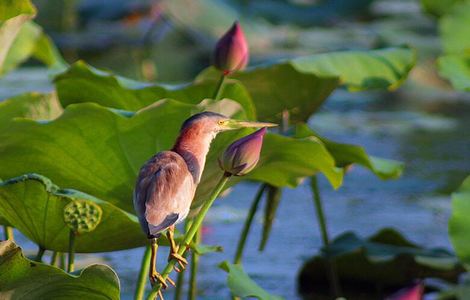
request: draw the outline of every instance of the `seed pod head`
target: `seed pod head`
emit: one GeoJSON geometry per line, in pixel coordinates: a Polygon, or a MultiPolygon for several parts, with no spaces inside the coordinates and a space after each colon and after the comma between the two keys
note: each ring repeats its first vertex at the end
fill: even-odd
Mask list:
{"type": "Polygon", "coordinates": [[[231,28],[220,38],[216,45],[214,53],[214,66],[220,70],[227,74],[244,69],[248,63],[249,55],[248,47],[246,39],[242,29],[238,22],[235,22],[231,28]]]}
{"type": "Polygon", "coordinates": [[[241,176],[246,174],[255,168],[256,164],[258,163],[263,142],[263,138],[266,132],[266,128],[263,128],[234,142],[230,145],[219,159],[219,166],[226,172],[235,176],[241,176]]]}
{"type": "Polygon", "coordinates": [[[74,232],[80,234],[93,231],[100,222],[102,214],[102,210],[100,206],[90,201],[78,199],[71,202],[64,207],[64,220],[67,226],[74,232]]]}

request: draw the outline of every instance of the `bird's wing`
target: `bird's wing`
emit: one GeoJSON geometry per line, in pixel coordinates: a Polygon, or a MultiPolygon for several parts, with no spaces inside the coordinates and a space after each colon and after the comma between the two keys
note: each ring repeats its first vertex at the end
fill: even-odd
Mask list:
{"type": "Polygon", "coordinates": [[[134,195],[134,205],[143,229],[150,235],[156,235],[186,216],[193,198],[194,197],[195,185],[192,177],[183,158],[177,153],[170,151],[165,151],[159,153],[153,157],[142,167],[138,178],[134,195]]]}

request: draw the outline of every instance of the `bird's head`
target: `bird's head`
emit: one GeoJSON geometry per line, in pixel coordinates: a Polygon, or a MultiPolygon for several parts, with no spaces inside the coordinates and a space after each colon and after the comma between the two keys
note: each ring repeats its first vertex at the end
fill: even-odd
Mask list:
{"type": "Polygon", "coordinates": [[[215,135],[220,132],[230,130],[242,128],[251,128],[274,127],[278,125],[273,123],[244,121],[232,119],[220,114],[212,112],[203,112],[194,115],[186,120],[183,124],[181,130],[184,131],[189,128],[197,128],[202,131],[206,133],[211,133],[215,135]]]}

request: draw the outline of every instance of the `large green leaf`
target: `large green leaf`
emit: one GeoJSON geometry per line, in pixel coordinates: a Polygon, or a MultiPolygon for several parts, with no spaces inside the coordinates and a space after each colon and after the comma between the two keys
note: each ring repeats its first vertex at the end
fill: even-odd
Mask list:
{"type": "Polygon", "coordinates": [[[226,261],[225,261],[220,264],[220,267],[228,273],[227,284],[233,296],[243,298],[254,298],[262,300],[278,300],[283,299],[282,297],[271,295],[257,284],[246,274],[241,266],[232,264],[226,261]]]}
{"type": "Polygon", "coordinates": [[[313,136],[318,138],[322,141],[329,152],[334,158],[337,167],[346,168],[353,164],[358,164],[368,169],[382,179],[392,179],[400,177],[403,171],[404,164],[398,161],[374,157],[367,154],[363,147],[350,144],[338,143],[325,138],[321,137],[312,130],[305,124],[299,124],[296,128],[295,137],[306,137],[313,136]]]}
{"type": "MultiPolygon", "coordinates": [[[[268,120],[279,120],[283,110],[289,110],[292,122],[306,121],[321,105],[336,87],[343,85],[353,91],[372,89],[395,89],[405,80],[409,72],[414,65],[416,59],[414,50],[405,47],[363,51],[348,51],[319,54],[296,58],[259,66],[233,74],[232,77],[241,81],[246,87],[253,98],[259,119],[268,120]]],[[[215,81],[221,74],[213,68],[209,68],[199,75],[200,80],[210,78],[215,81]]]]}
{"type": "Polygon", "coordinates": [[[458,256],[469,270],[470,264],[470,239],[468,234],[470,230],[470,221],[468,217],[470,213],[470,175],[464,181],[458,190],[452,194],[452,213],[449,222],[449,235],[454,248],[458,256]]]}
{"type": "Polygon", "coordinates": [[[422,7],[424,11],[436,17],[441,17],[441,16],[446,14],[447,13],[452,9],[454,5],[461,2],[466,0],[421,0],[420,2],[422,7]]]}
{"type": "Polygon", "coordinates": [[[14,242],[10,241],[0,242],[0,298],[5,300],[26,299],[81,299],[104,300],[119,299],[120,287],[119,280],[115,272],[109,267],[105,265],[95,264],[73,274],[68,274],[62,270],[48,265],[31,261],[24,256],[20,249],[14,242]]]}
{"type": "Polygon", "coordinates": [[[464,91],[470,91],[470,51],[469,54],[465,54],[445,55],[438,58],[439,73],[444,77],[451,81],[452,85],[457,89],[464,91]]]}
{"type": "Polygon", "coordinates": [[[453,282],[457,281],[460,275],[464,270],[454,255],[447,250],[439,248],[427,249],[416,245],[406,239],[399,233],[392,229],[384,229],[365,240],[350,232],[342,234],[333,241],[328,248],[324,249],[322,255],[314,257],[303,266],[299,276],[299,291],[307,299],[324,299],[318,296],[329,292],[326,274],[327,270],[328,259],[334,258],[337,272],[344,292],[343,296],[354,299],[360,295],[367,295],[373,299],[382,299],[390,292],[408,284],[416,279],[430,277],[438,278],[453,282]]]}
{"type": "Polygon", "coordinates": [[[77,235],[75,241],[75,248],[77,252],[97,252],[112,251],[133,248],[145,245],[147,240],[141,229],[136,217],[122,210],[108,202],[97,199],[89,195],[73,190],[59,188],[48,179],[42,176],[34,174],[23,175],[0,183],[0,212],[6,220],[30,239],[40,246],[45,249],[64,252],[68,250],[70,228],[66,224],[64,220],[64,207],[74,201],[88,201],[100,207],[102,212],[101,220],[93,231],[77,235]]]}
{"type": "Polygon", "coordinates": [[[449,13],[442,17],[439,21],[439,29],[444,50],[447,54],[468,53],[470,52],[470,40],[468,37],[470,34],[470,1],[464,1],[454,5],[449,13]]]}
{"type": "MultiPolygon", "coordinates": [[[[59,98],[64,107],[70,104],[86,102],[94,102],[104,106],[132,111],[136,111],[157,101],[164,98],[171,98],[183,102],[194,104],[198,103],[204,99],[213,97],[216,86],[215,82],[206,82],[176,86],[151,84],[133,81],[99,70],[87,65],[83,62],[79,61],[73,65],[67,70],[55,78],[55,83],[59,98]]],[[[233,99],[241,104],[250,119],[255,118],[255,111],[254,106],[248,93],[242,85],[232,80],[225,85],[220,98],[226,98],[233,99]]]]}
{"type": "Polygon", "coordinates": [[[48,94],[42,94],[33,92],[19,95],[2,101],[0,103],[0,130],[6,130],[8,127],[8,123],[14,118],[20,117],[21,118],[27,118],[35,120],[51,120],[59,116],[63,110],[55,94],[54,93],[48,94]]]}
{"type": "Polygon", "coordinates": [[[0,2],[0,76],[12,70],[18,65],[33,56],[45,64],[50,67],[63,68],[65,63],[61,56],[47,35],[42,30],[42,28],[31,20],[35,16],[36,10],[29,0],[6,0],[0,2]]]}

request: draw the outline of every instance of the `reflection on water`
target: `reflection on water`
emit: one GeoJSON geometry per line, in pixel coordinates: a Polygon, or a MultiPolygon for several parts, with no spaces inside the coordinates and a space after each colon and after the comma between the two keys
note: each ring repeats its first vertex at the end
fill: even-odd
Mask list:
{"type": "MultiPolygon", "coordinates": [[[[311,121],[311,126],[320,133],[334,140],[362,145],[373,155],[400,160],[406,162],[406,169],[402,178],[394,181],[381,181],[362,168],[356,167],[347,175],[344,186],[339,191],[333,191],[324,178],[320,181],[331,234],[335,236],[346,230],[353,230],[364,236],[369,235],[385,226],[395,227],[412,240],[429,247],[438,246],[450,247],[447,235],[447,220],[450,208],[448,193],[456,187],[470,171],[470,162],[468,158],[470,147],[470,122],[468,105],[462,104],[455,109],[446,110],[445,114],[427,113],[425,108],[411,110],[400,102],[372,100],[366,97],[364,101],[345,101],[345,94],[339,93],[311,121]]],[[[257,250],[261,235],[261,215],[257,216],[256,226],[249,237],[244,262],[245,269],[261,286],[288,299],[296,299],[296,275],[303,262],[316,253],[321,243],[309,187],[304,184],[298,188],[285,190],[267,249],[261,254],[257,250]]],[[[245,183],[237,186],[230,195],[217,201],[207,220],[203,238],[204,243],[222,245],[225,249],[224,253],[208,254],[201,259],[201,274],[198,279],[201,290],[201,299],[213,299],[228,298],[229,294],[225,286],[225,273],[216,266],[222,261],[232,259],[247,208],[257,188],[256,184],[245,183]]],[[[87,258],[86,263],[98,258],[111,265],[118,273],[121,279],[123,299],[131,299],[143,249],[91,255],[79,255],[78,260],[87,258]]],[[[46,90],[50,88],[44,70],[31,70],[27,72],[15,72],[0,82],[0,98],[17,93],[27,84],[27,89],[46,90]]],[[[35,250],[34,245],[19,237],[20,244],[28,250],[35,250]]],[[[160,269],[166,261],[166,252],[162,249],[160,256],[160,269]]]]}

